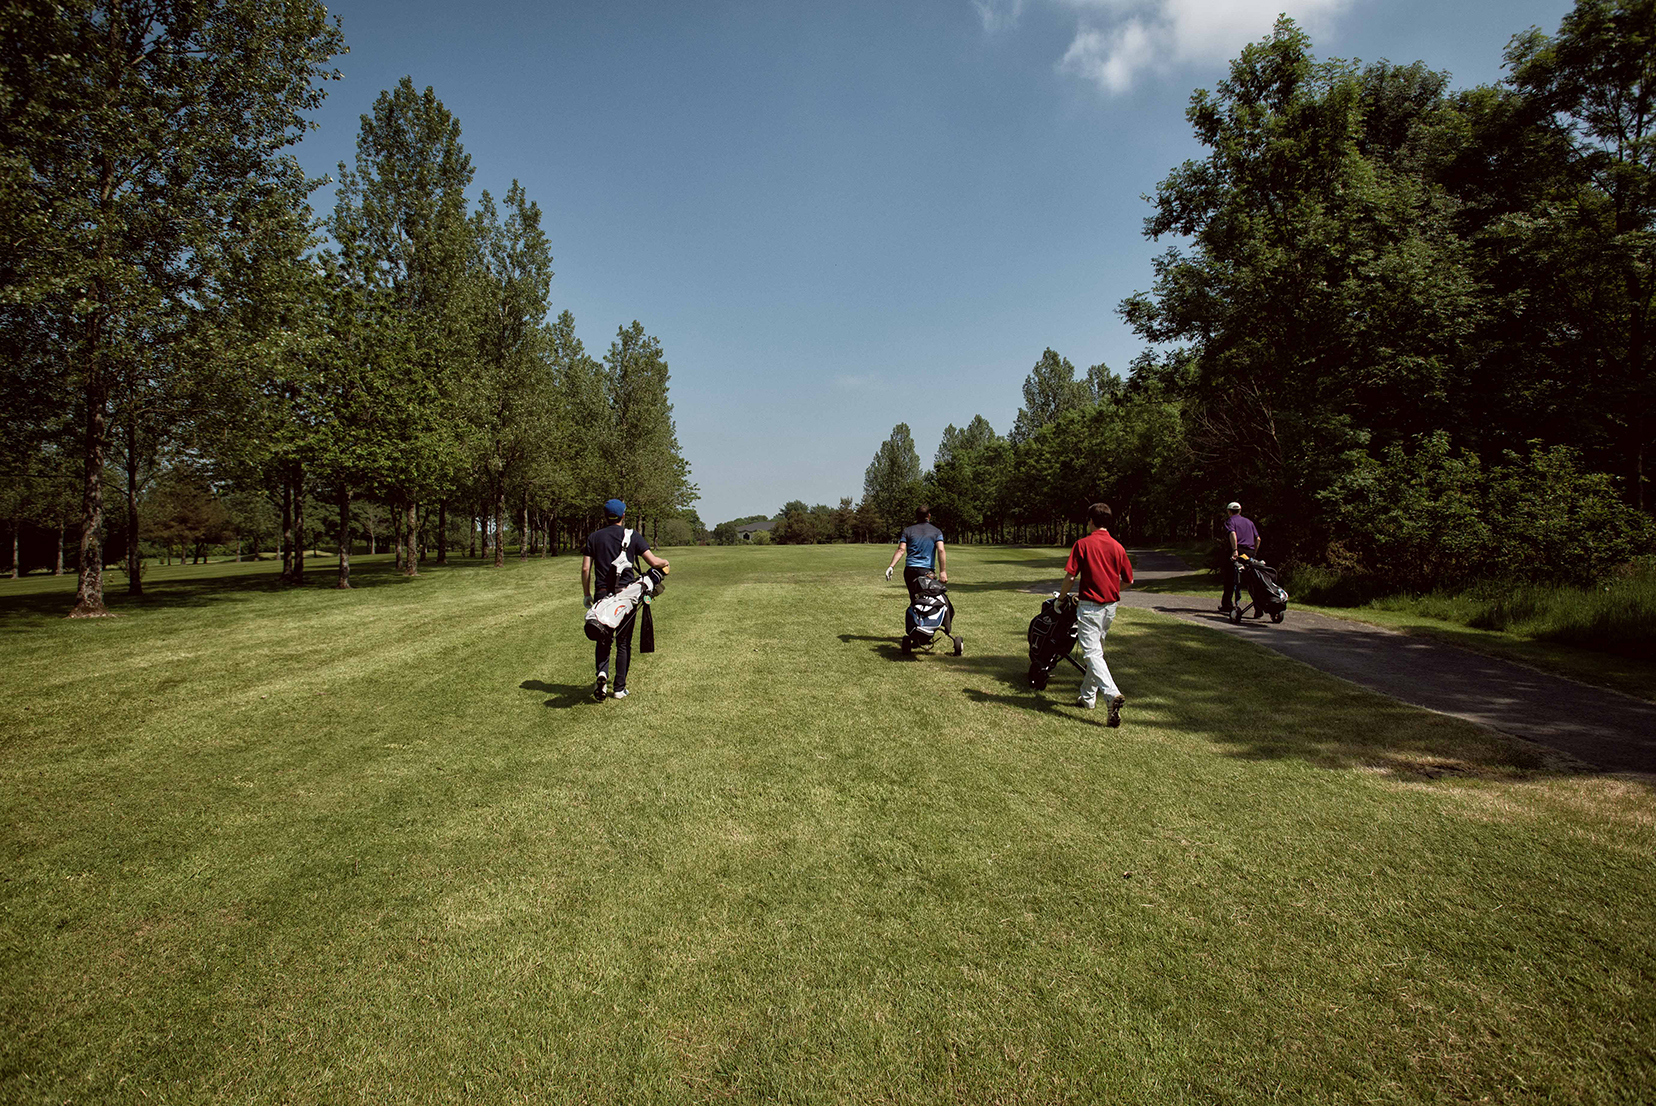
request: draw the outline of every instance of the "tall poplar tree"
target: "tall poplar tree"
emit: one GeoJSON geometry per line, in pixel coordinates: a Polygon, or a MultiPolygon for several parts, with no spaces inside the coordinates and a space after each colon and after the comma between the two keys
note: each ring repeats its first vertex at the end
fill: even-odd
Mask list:
{"type": "MultiPolygon", "coordinates": [[[[540,227],[541,212],[514,179],[504,202],[503,218],[486,190],[472,219],[472,241],[475,252],[476,368],[468,383],[467,406],[480,451],[478,468],[490,493],[497,535],[504,532],[508,490],[516,488],[527,512],[527,486],[532,459],[548,439],[555,414],[554,366],[547,354],[542,324],[548,307],[552,272],[548,239],[540,227]]],[[[504,564],[504,543],[496,540],[494,565],[504,564]]],[[[526,534],[521,544],[526,553],[528,544],[526,534]]]]}
{"type": "Polygon", "coordinates": [[[669,370],[659,341],[646,333],[639,321],[620,328],[604,359],[606,392],[611,420],[603,435],[607,471],[618,496],[629,504],[629,512],[656,517],[691,505],[698,497],[679,447],[668,394],[669,370]]]}
{"type": "Polygon", "coordinates": [[[922,491],[922,469],[909,426],[905,422],[896,425],[887,440],[881,444],[865,473],[863,504],[876,512],[878,525],[887,530],[901,525],[915,505],[922,491]]]}
{"type": "Polygon", "coordinates": [[[439,494],[456,478],[462,461],[456,411],[459,390],[472,356],[471,320],[465,286],[471,246],[465,191],[473,179],[473,167],[460,142],[460,124],[428,86],[422,93],[404,76],[395,89],[380,93],[371,113],[362,116],[354,172],[340,164],[340,186],[330,227],[335,239],[348,232],[359,241],[365,293],[383,307],[402,336],[385,344],[408,352],[396,370],[394,409],[388,415],[397,423],[386,491],[404,513],[405,573],[418,575],[418,507],[423,497],[439,494]]]}

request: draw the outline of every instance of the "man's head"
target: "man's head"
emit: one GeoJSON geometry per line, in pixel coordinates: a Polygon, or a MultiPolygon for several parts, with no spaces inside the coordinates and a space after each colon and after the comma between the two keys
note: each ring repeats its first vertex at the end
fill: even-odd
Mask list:
{"type": "Polygon", "coordinates": [[[1240,503],[1236,501],[1233,501],[1227,504],[1227,510],[1231,515],[1239,514],[1241,509],[1240,503]]]}
{"type": "Polygon", "coordinates": [[[916,523],[925,523],[929,521],[930,515],[930,508],[926,505],[922,505],[915,508],[914,519],[916,523]]]}
{"type": "Polygon", "coordinates": [[[613,498],[606,501],[603,506],[606,520],[611,523],[620,521],[624,517],[626,508],[624,502],[618,498],[613,498]]]}
{"type": "Polygon", "coordinates": [[[1107,503],[1099,502],[1090,505],[1088,509],[1088,519],[1093,527],[1106,529],[1113,524],[1113,513],[1111,508],[1107,503]]]}

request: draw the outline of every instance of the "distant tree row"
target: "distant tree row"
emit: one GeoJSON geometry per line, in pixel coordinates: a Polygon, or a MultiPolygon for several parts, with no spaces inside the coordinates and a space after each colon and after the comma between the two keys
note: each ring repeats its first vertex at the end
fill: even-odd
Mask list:
{"type": "Polygon", "coordinates": [[[552,256],[539,209],[515,180],[503,198],[466,198],[474,174],[455,119],[433,92],[404,79],[363,115],[354,168],[341,164],[333,212],[319,221],[307,201],[314,187],[291,154],[344,42],[317,0],[219,0],[198,6],[111,2],[6,6],[0,20],[0,221],[11,227],[0,255],[0,357],[7,400],[0,452],[0,518],[10,523],[15,574],[24,523],[45,534],[78,531],[76,615],[102,614],[104,564],[125,561],[128,591],[142,591],[141,549],[183,540],[168,511],[196,500],[192,533],[259,542],[272,512],[288,580],[303,579],[307,504],[328,503],[341,587],[348,586],[354,512],[385,509],[399,565],[413,575],[428,545],[445,561],[456,514],[499,565],[512,535],[520,555],[553,552],[585,531],[604,497],[624,497],[636,525],[700,527],[688,509],[697,497],[676,437],[663,348],[638,322],[620,328],[601,360],[586,353],[567,310],[548,323],[552,256]]]}

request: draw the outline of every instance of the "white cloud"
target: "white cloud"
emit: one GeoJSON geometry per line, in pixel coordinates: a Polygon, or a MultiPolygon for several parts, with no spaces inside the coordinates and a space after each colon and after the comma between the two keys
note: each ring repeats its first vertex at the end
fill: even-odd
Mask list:
{"type": "Polygon", "coordinates": [[[972,4],[978,13],[986,32],[993,33],[1015,27],[1022,12],[1025,0],[972,0],[972,4]]]}
{"type": "MultiPolygon", "coordinates": [[[[1111,94],[1125,92],[1146,72],[1164,72],[1181,65],[1222,62],[1235,56],[1243,45],[1267,35],[1279,14],[1286,13],[1315,37],[1355,0],[1052,0],[1079,13],[1077,32],[1063,57],[1055,64],[1059,72],[1092,81],[1111,94]]],[[[972,0],[982,14],[985,0],[972,0]]]]}

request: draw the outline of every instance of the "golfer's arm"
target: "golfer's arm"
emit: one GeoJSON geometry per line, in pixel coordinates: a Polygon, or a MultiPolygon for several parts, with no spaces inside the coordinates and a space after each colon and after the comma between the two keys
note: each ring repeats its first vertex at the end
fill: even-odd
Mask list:
{"type": "Polygon", "coordinates": [[[1228,532],[1231,556],[1234,560],[1238,553],[1238,545],[1236,532],[1232,530],[1228,532]]]}
{"type": "Polygon", "coordinates": [[[583,596],[590,599],[591,593],[590,582],[591,578],[592,560],[590,556],[583,556],[581,571],[581,579],[583,596]]]}
{"type": "Polygon", "coordinates": [[[1067,597],[1070,592],[1076,578],[1075,574],[1066,572],[1064,581],[1058,594],[1058,598],[1060,602],[1067,597]]]}
{"type": "Polygon", "coordinates": [[[940,540],[935,543],[937,567],[940,574],[946,575],[946,550],[944,542],[940,540]]]}
{"type": "Polygon", "coordinates": [[[643,550],[641,555],[645,562],[654,568],[660,568],[666,570],[669,566],[669,562],[665,559],[659,558],[651,550],[643,550]]]}
{"type": "Polygon", "coordinates": [[[900,541],[888,568],[894,568],[897,564],[904,556],[906,552],[906,543],[900,541]]]}

